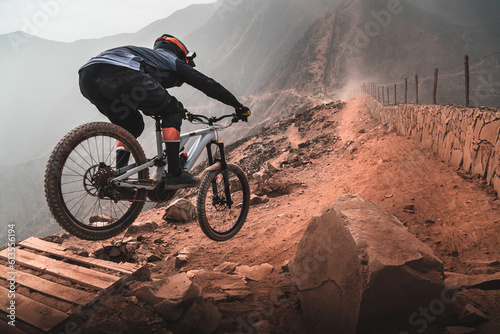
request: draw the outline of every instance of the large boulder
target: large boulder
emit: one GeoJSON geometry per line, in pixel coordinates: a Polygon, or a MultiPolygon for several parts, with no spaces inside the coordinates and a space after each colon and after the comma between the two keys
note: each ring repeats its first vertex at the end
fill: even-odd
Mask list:
{"type": "Polygon", "coordinates": [[[356,244],[353,238],[343,224],[341,217],[330,207],[324,211],[320,217],[314,217],[311,221],[298,245],[296,256],[289,269],[298,288],[305,322],[311,333],[341,333],[346,334],[355,333],[361,301],[362,287],[362,279],[356,244]]]}
{"type": "MultiPolygon", "coordinates": [[[[442,263],[433,253],[431,249],[413,236],[398,219],[382,210],[377,204],[365,201],[357,195],[340,196],[320,217],[313,218],[298,246],[296,257],[289,270],[297,281],[305,319],[309,325],[320,326],[311,321],[319,322],[330,313],[335,322],[348,326],[349,331],[334,327],[338,333],[353,333],[352,322],[359,317],[357,330],[364,330],[378,327],[395,326],[407,327],[411,323],[420,323],[419,320],[425,321],[426,312],[431,312],[434,319],[443,314],[451,300],[444,285],[442,263]]],[[[321,326],[315,332],[328,332],[328,328],[321,326]]]]}
{"type": "Polygon", "coordinates": [[[343,221],[345,226],[353,237],[357,245],[361,268],[363,275],[363,291],[359,319],[360,328],[372,328],[376,326],[385,326],[389,324],[396,324],[408,325],[410,319],[416,322],[425,315],[414,313],[425,308],[430,308],[433,313],[432,317],[444,314],[442,307],[450,300],[442,291],[446,291],[444,284],[443,265],[430,248],[416,238],[406,228],[397,218],[385,212],[375,203],[366,201],[355,195],[347,195],[338,198],[333,206],[343,221]]]}

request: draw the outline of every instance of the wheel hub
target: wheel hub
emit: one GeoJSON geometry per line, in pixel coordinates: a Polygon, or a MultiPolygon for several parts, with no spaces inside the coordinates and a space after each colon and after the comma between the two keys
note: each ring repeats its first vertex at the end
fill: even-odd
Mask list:
{"type": "Polygon", "coordinates": [[[115,193],[111,184],[110,185],[110,181],[117,176],[116,172],[112,167],[100,165],[95,165],[89,168],[86,172],[84,176],[84,187],[88,193],[92,196],[102,198],[108,197],[113,198],[115,193]]]}

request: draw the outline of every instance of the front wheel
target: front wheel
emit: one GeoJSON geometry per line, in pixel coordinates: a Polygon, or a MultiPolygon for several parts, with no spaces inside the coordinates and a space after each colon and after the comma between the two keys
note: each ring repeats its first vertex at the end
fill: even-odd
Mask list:
{"type": "Polygon", "coordinates": [[[202,230],[206,236],[215,241],[225,241],[235,236],[242,227],[248,214],[250,198],[250,191],[247,177],[242,169],[238,166],[234,164],[227,164],[227,170],[215,170],[209,171],[203,180],[200,186],[197,202],[197,209],[198,221],[202,230]]]}
{"type": "MultiPolygon", "coordinates": [[[[133,164],[137,166],[146,162],[146,157],[140,145],[134,137],[124,129],[116,125],[108,123],[96,122],[83,125],[68,133],[56,146],[49,159],[45,174],[45,192],[48,205],[55,219],[65,230],[82,239],[94,240],[107,239],[118,234],[127,228],[137,217],[143,208],[146,195],[145,189],[120,188],[109,182],[117,176],[115,151],[117,141],[121,141],[131,153],[128,164],[133,164]]],[[[128,182],[148,179],[148,169],[139,172],[136,180],[129,178],[128,182]]]]}

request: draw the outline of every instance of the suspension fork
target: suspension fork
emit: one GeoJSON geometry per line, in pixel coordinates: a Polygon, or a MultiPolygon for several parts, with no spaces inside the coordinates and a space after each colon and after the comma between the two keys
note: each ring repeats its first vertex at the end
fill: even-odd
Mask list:
{"type": "MultiPolygon", "coordinates": [[[[209,166],[216,164],[214,163],[219,163],[220,167],[218,168],[221,172],[224,182],[224,187],[226,202],[227,205],[230,209],[233,203],[231,197],[230,185],[227,164],[225,156],[224,145],[222,141],[217,142],[213,141],[207,144],[207,149],[209,166]],[[216,145],[218,147],[220,154],[220,159],[214,158],[212,152],[212,145],[216,145]]],[[[214,195],[213,202],[220,200],[218,195],[217,184],[215,180],[212,183],[212,190],[214,195]]]]}

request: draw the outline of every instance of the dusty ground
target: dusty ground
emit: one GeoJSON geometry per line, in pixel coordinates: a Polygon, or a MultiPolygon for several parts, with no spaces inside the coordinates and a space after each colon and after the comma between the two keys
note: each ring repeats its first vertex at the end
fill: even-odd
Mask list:
{"type": "MultiPolygon", "coordinates": [[[[154,235],[146,235],[145,243],[151,248],[160,247],[162,254],[168,260],[152,263],[153,278],[162,278],[178,272],[174,266],[175,255],[186,246],[194,247],[190,260],[181,270],[203,269],[210,270],[225,261],[249,265],[271,263],[275,268],[267,282],[249,282],[253,295],[244,301],[219,303],[223,316],[223,325],[219,332],[251,332],[250,325],[259,320],[269,320],[274,333],[302,333],[305,329],[301,319],[298,295],[290,276],[280,268],[284,261],[293,259],[297,245],[310,219],[342,194],[357,194],[366,200],[377,202],[383,209],[397,217],[421,240],[433,249],[444,264],[445,271],[465,273],[472,262],[480,260],[500,260],[500,217],[497,197],[478,180],[464,176],[438,160],[414,140],[389,132],[371,118],[362,98],[354,98],[342,108],[335,104],[320,107],[281,121],[258,136],[242,141],[240,146],[229,154],[229,160],[238,163],[252,175],[268,161],[280,169],[271,180],[282,185],[280,191],[269,194],[270,202],[252,206],[244,227],[236,237],[224,243],[216,243],[206,238],[195,222],[184,224],[168,224],[162,220],[163,210],[159,208],[143,213],[138,220],[154,220],[162,226],[154,235]],[[412,214],[403,210],[409,205],[415,206],[412,214]]],[[[153,332],[164,332],[161,320],[137,306],[127,302],[102,314],[111,322],[129,317],[127,328],[135,330],[146,327],[153,332]]],[[[478,327],[478,333],[495,333],[500,325],[500,294],[496,291],[469,291],[460,296],[461,300],[470,302],[482,309],[492,320],[478,327]]],[[[428,332],[441,333],[444,327],[435,324],[428,332]]],[[[262,188],[252,179],[251,188],[254,193],[262,188]]],[[[125,297],[116,296],[117,302],[125,297]]]]}

